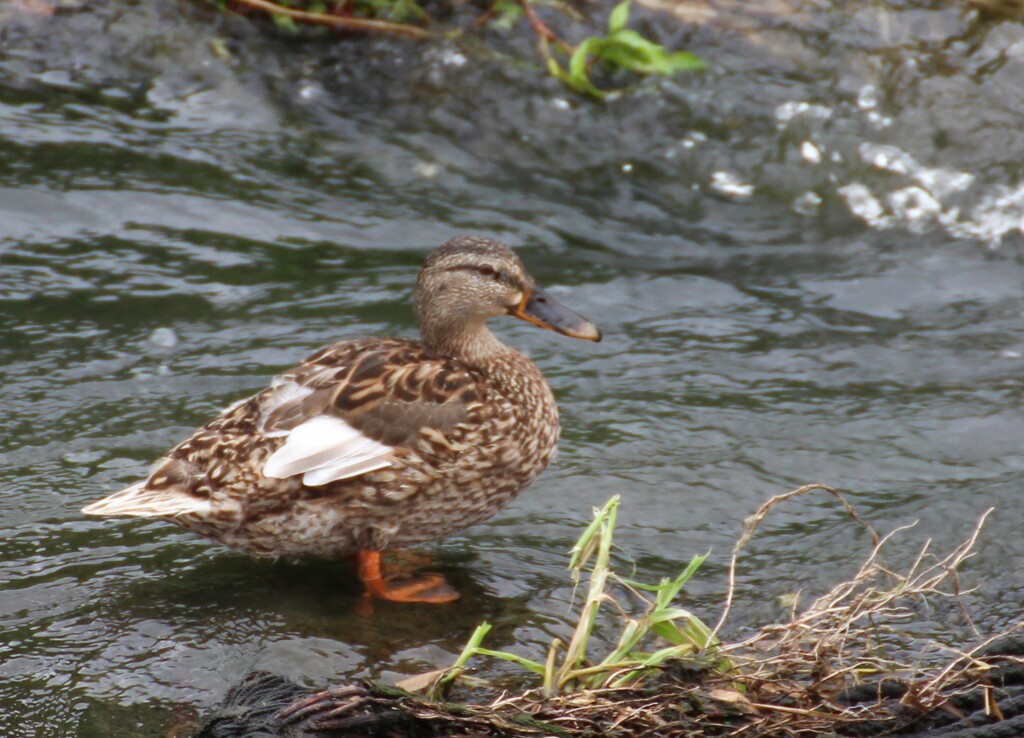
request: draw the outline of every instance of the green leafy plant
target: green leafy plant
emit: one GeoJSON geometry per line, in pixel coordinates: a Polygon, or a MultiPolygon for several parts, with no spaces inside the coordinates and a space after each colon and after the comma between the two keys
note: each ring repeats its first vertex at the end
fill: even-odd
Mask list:
{"type": "Polygon", "coordinates": [[[274,13],[270,16],[276,26],[289,32],[297,33],[299,29],[298,25],[292,17],[281,13],[274,13]]]}
{"type": "MultiPolygon", "coordinates": [[[[705,63],[691,52],[671,52],[628,27],[631,0],[624,0],[614,7],[609,17],[607,35],[588,37],[577,46],[566,43],[538,16],[535,6],[543,5],[564,14],[578,24],[584,17],[565,0],[494,0],[493,4],[471,25],[472,29],[489,22],[493,28],[508,31],[525,18],[536,35],[549,72],[576,91],[599,98],[621,93],[624,89],[601,89],[590,79],[595,66],[642,75],[667,75],[704,68],[705,63]]],[[[246,0],[207,0],[222,10],[268,15],[277,27],[296,34],[304,27],[319,26],[341,30],[384,34],[419,39],[442,38],[456,39],[464,34],[464,29],[435,30],[438,18],[422,0],[246,0]]]]}
{"type": "Polygon", "coordinates": [[[668,660],[711,656],[712,665],[723,671],[731,669],[731,663],[716,654],[719,641],[699,618],[688,611],[672,604],[684,586],[705,560],[706,556],[695,556],[677,577],[663,579],[655,586],[618,576],[610,567],[613,534],[620,497],[615,496],[599,510],[572,549],[569,570],[578,584],[585,571],[589,573],[587,588],[572,636],[567,644],[557,639],[552,643],[543,663],[508,652],[488,649],[480,645],[492,626],[485,622],[476,629],[454,665],[440,675],[435,683],[435,691],[442,690],[461,674],[468,661],[475,656],[488,656],[510,661],[541,677],[543,691],[547,696],[590,688],[615,687],[638,683],[655,672],[668,660]],[[644,605],[642,614],[637,617],[626,616],[615,646],[600,660],[593,660],[587,655],[601,603],[613,602],[623,614],[625,609],[614,600],[608,589],[613,583],[627,590],[644,605]],[[656,636],[668,644],[653,651],[644,647],[656,636]]]}
{"type": "Polygon", "coordinates": [[[599,89],[590,79],[590,73],[595,63],[604,62],[620,69],[644,75],[670,75],[680,72],[698,70],[705,67],[705,63],[697,56],[689,52],[669,52],[662,46],[644,38],[636,31],[626,27],[629,17],[631,0],[623,0],[613,10],[609,17],[607,36],[587,38],[572,51],[565,69],[553,55],[549,55],[547,61],[549,72],[575,90],[601,99],[616,91],[599,89]]]}
{"type": "Polygon", "coordinates": [[[427,15],[423,8],[416,0],[359,0],[353,4],[358,14],[371,18],[383,19],[397,23],[415,23],[427,20],[427,15]]]}
{"type": "Polygon", "coordinates": [[[489,25],[500,30],[509,30],[519,22],[524,16],[524,12],[522,4],[513,0],[499,0],[492,7],[493,18],[489,21],[489,25]]]}

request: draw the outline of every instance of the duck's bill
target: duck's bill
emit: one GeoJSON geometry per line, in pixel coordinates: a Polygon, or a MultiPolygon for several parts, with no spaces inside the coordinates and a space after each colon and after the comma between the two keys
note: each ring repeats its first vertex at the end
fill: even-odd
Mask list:
{"type": "Polygon", "coordinates": [[[530,292],[526,293],[520,304],[509,310],[510,314],[541,327],[552,330],[567,336],[597,342],[601,340],[601,333],[594,324],[559,303],[542,289],[534,287],[530,292]]]}

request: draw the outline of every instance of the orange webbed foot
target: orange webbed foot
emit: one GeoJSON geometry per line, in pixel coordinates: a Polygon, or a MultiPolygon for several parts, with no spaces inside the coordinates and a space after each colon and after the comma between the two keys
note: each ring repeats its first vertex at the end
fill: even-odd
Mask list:
{"type": "Polygon", "coordinates": [[[358,555],[359,575],[368,595],[393,602],[443,604],[453,602],[460,598],[459,593],[449,585],[443,576],[439,574],[410,575],[401,573],[391,574],[383,573],[381,563],[381,553],[377,551],[360,551],[358,555]]]}

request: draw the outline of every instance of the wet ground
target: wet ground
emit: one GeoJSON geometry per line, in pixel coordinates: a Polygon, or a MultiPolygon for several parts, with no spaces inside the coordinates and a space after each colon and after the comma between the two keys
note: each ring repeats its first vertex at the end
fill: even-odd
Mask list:
{"type": "MultiPolygon", "coordinates": [[[[930,537],[941,550],[966,536],[984,509],[998,508],[963,579],[978,588],[966,600],[981,630],[999,629],[1019,617],[1023,601],[1022,477],[1024,150],[1024,25],[986,21],[949,2],[764,4],[760,16],[721,4],[719,15],[679,26],[640,12],[637,25],[669,46],[694,50],[709,62],[709,72],[652,83],[633,95],[601,104],[580,98],[542,76],[528,36],[488,39],[523,64],[494,56],[481,41],[418,43],[329,37],[298,40],[192,4],[110,1],[67,5],[52,17],[0,6],[0,490],[0,735],[159,736],[187,705],[211,704],[248,669],[263,668],[314,684],[356,676],[410,674],[450,663],[478,621],[496,623],[488,644],[536,656],[569,623],[566,552],[595,505],[624,496],[618,543],[649,579],[672,574],[693,554],[713,551],[686,604],[713,621],[721,599],[728,553],[744,518],[769,496],[810,480],[837,485],[882,532],[919,520],[893,547],[896,567],[930,537]],[[349,568],[328,562],[254,562],[161,524],[84,519],[80,506],[144,475],[150,461],[219,409],[323,344],[346,336],[413,333],[409,288],[427,249],[463,231],[495,235],[517,247],[539,281],[603,328],[606,341],[594,346],[508,323],[499,331],[540,363],[560,397],[564,429],[559,462],[496,519],[433,546],[437,564],[466,594],[453,608],[362,606],[349,568]]],[[[745,559],[734,631],[786,615],[776,597],[803,588],[807,598],[855,570],[868,540],[824,497],[794,501],[771,517],[745,559]]],[[[956,612],[938,602],[910,627],[956,641],[973,637],[956,612]]],[[[488,663],[485,678],[510,673],[488,663]]]]}

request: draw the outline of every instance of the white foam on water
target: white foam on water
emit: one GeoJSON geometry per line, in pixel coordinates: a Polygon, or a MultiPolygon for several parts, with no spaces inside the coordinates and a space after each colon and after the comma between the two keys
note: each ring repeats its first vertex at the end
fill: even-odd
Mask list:
{"type": "Polygon", "coordinates": [[[843,186],[838,189],[839,194],[844,198],[851,212],[872,227],[880,229],[888,228],[893,225],[891,218],[885,214],[885,210],[880,202],[864,184],[855,182],[843,186]]]}
{"type": "Polygon", "coordinates": [[[782,128],[794,119],[802,117],[821,120],[829,120],[833,114],[832,109],[822,105],[803,101],[788,101],[777,106],[774,111],[776,121],[782,128]]]}
{"type": "Polygon", "coordinates": [[[950,233],[957,236],[985,241],[991,247],[997,247],[1004,236],[1013,232],[1024,233],[1024,183],[1015,187],[999,186],[986,195],[973,207],[967,220],[952,224],[949,228],[950,233]]]}
{"type": "Polygon", "coordinates": [[[718,171],[713,173],[711,183],[711,188],[720,194],[739,199],[745,199],[752,196],[754,189],[754,185],[750,183],[744,182],[734,173],[725,171],[718,171]]]}
{"type": "Polygon", "coordinates": [[[796,212],[802,215],[812,215],[816,213],[822,202],[822,198],[816,193],[812,191],[807,191],[796,198],[792,205],[792,209],[796,212]]]}
{"type": "Polygon", "coordinates": [[[804,141],[801,146],[801,155],[806,162],[813,164],[817,164],[821,162],[822,158],[822,154],[819,148],[815,144],[810,141],[804,141]]]}

